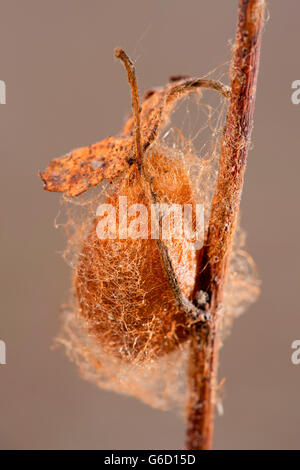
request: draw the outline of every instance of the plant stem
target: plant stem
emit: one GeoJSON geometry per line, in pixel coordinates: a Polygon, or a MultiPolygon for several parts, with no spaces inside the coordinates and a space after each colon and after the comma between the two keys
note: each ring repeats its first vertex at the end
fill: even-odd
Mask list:
{"type": "Polygon", "coordinates": [[[198,271],[195,289],[195,296],[201,290],[208,294],[208,303],[206,307],[210,312],[214,321],[213,326],[198,324],[193,326],[189,364],[189,385],[190,395],[187,407],[187,450],[209,450],[212,446],[214,409],[219,343],[218,337],[219,315],[230,253],[234,236],[239,209],[245,169],[253,123],[253,119],[262,30],[263,24],[264,0],[239,0],[238,28],[235,41],[234,58],[231,71],[231,93],[220,151],[218,176],[212,204],[207,237],[204,248],[199,252],[198,271]]]}
{"type": "Polygon", "coordinates": [[[141,136],[140,104],[138,88],[135,70],[135,68],[132,62],[124,50],[118,47],[114,52],[116,58],[120,59],[123,63],[125,67],[127,73],[128,79],[131,89],[132,101],[132,105],[133,113],[135,121],[135,138],[136,162],[139,169],[141,168],[143,153],[142,151],[141,136]]]}

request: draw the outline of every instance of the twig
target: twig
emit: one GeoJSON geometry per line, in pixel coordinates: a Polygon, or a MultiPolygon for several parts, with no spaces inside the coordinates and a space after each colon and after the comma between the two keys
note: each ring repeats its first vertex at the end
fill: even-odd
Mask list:
{"type": "MultiPolygon", "coordinates": [[[[144,176],[146,183],[145,189],[149,194],[154,204],[157,204],[156,196],[153,190],[151,179],[145,174],[143,163],[143,153],[141,139],[141,126],[139,96],[135,68],[132,62],[123,49],[115,48],[115,57],[120,59],[123,63],[126,69],[131,90],[132,98],[132,109],[135,121],[135,140],[136,154],[134,160],[137,164],[140,174],[144,176]]],[[[185,297],[182,293],[168,253],[168,248],[162,240],[158,237],[157,243],[161,259],[169,285],[172,290],[178,306],[186,315],[191,324],[198,323],[210,323],[212,319],[209,313],[204,311],[185,297]]],[[[227,98],[230,96],[230,88],[219,81],[198,78],[185,80],[170,89],[162,106],[166,107],[174,101],[196,89],[205,88],[215,90],[227,98]]],[[[159,225],[161,225],[161,219],[159,219],[159,225]]]]}
{"type": "Polygon", "coordinates": [[[141,130],[140,117],[140,109],[139,96],[137,82],[136,77],[135,68],[133,64],[123,49],[117,47],[114,52],[115,53],[115,57],[120,59],[123,63],[126,69],[129,83],[131,88],[132,100],[132,106],[135,122],[135,134],[136,162],[139,169],[141,168],[142,160],[141,130]]]}
{"type": "Polygon", "coordinates": [[[204,88],[214,90],[218,92],[224,96],[224,97],[229,98],[230,96],[230,88],[221,82],[219,81],[208,79],[203,79],[199,78],[197,79],[188,79],[179,84],[174,86],[169,92],[166,100],[166,104],[170,103],[174,98],[178,98],[181,94],[185,95],[189,92],[195,90],[199,88],[204,88]]]}
{"type": "MultiPolygon", "coordinates": [[[[168,282],[169,286],[174,294],[175,300],[178,306],[185,315],[190,325],[199,322],[204,323],[212,321],[211,315],[207,312],[203,311],[198,305],[194,305],[182,292],[168,252],[168,247],[159,236],[156,241],[159,251],[161,260],[168,282]]],[[[146,190],[149,194],[155,209],[157,202],[157,196],[153,190],[151,178],[149,179],[144,173],[147,186],[146,190]]],[[[158,225],[158,230],[160,230],[162,226],[162,215],[156,212],[156,221],[158,225]]]]}
{"type": "Polygon", "coordinates": [[[195,324],[192,330],[192,334],[189,367],[189,380],[190,394],[187,410],[187,448],[191,450],[211,449],[213,432],[214,394],[216,383],[218,347],[218,315],[221,304],[230,252],[233,240],[239,208],[247,156],[253,124],[253,119],[264,10],[264,0],[239,0],[239,13],[233,64],[231,74],[231,93],[220,151],[220,157],[218,175],[212,206],[206,243],[199,256],[198,265],[198,273],[194,295],[201,290],[208,294],[208,309],[214,318],[213,327],[207,325],[195,324]]]}

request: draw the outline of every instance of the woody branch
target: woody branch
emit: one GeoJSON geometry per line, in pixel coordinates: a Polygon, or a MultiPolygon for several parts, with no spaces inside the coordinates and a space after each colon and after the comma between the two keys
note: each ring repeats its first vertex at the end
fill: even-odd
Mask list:
{"type": "Polygon", "coordinates": [[[197,278],[195,288],[195,298],[200,289],[209,294],[206,309],[210,311],[214,321],[212,326],[205,324],[194,324],[192,332],[189,366],[189,386],[190,394],[187,409],[187,448],[193,450],[212,449],[214,407],[218,356],[218,346],[219,313],[226,278],[227,268],[238,216],[246,163],[252,129],[261,41],[261,36],[263,24],[264,0],[239,0],[238,24],[235,42],[234,57],[231,72],[231,92],[220,150],[218,176],[212,204],[208,232],[205,246],[199,253],[197,278]]]}

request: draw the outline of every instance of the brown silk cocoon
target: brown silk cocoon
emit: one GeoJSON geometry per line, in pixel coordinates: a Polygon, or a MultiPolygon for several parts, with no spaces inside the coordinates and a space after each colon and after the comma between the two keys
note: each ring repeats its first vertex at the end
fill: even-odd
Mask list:
{"type": "MultiPolygon", "coordinates": [[[[125,360],[138,360],[151,359],[170,352],[187,339],[187,320],[177,305],[161,261],[159,250],[156,239],[151,239],[150,221],[148,225],[148,239],[119,239],[117,230],[117,239],[99,239],[96,232],[96,221],[83,245],[74,279],[76,295],[80,308],[81,316],[87,321],[89,333],[96,337],[105,352],[125,360]]],[[[159,154],[151,154],[146,160],[145,171],[151,174],[153,182],[153,188],[159,199],[172,204],[191,204],[193,200],[188,174],[181,158],[167,158],[159,154]]],[[[178,240],[173,237],[166,241],[173,267],[182,290],[187,296],[192,292],[196,265],[195,252],[184,238],[178,240]]],[[[152,201],[147,193],[147,184],[134,164],[113,194],[108,196],[105,202],[115,206],[118,222],[119,218],[119,196],[126,196],[128,207],[133,204],[142,204],[147,207],[150,220],[150,205],[152,201]]]]}
{"type": "MultiPolygon", "coordinates": [[[[204,205],[204,243],[207,243],[207,227],[218,170],[219,141],[222,134],[225,99],[229,92],[213,81],[208,87],[221,92],[216,101],[210,94],[208,104],[200,102],[201,92],[189,97],[190,91],[201,82],[208,84],[207,80],[198,79],[181,81],[149,92],[141,105],[141,131],[143,154],[143,170],[140,175],[135,162],[134,119],[132,115],[119,134],[92,145],[71,151],[66,156],[53,160],[45,171],[40,174],[48,191],[63,192],[61,211],[68,241],[64,256],[72,269],[73,287],[69,300],[62,308],[62,325],[57,341],[63,344],[70,359],[76,363],[82,376],[102,388],[133,396],[152,406],[164,409],[175,407],[183,409],[186,401],[189,336],[189,320],[179,310],[162,262],[158,241],[150,237],[150,208],[154,195],[157,203],[192,205],[194,214],[195,203],[204,205]],[[127,207],[142,203],[148,211],[148,239],[119,238],[119,200],[121,196],[127,198],[127,207]],[[104,203],[115,206],[117,236],[113,239],[99,239],[96,230],[102,217],[97,215],[97,208],[104,203]],[[184,96],[189,96],[173,114],[171,123],[169,117],[184,96]]],[[[257,298],[259,287],[254,262],[245,250],[245,238],[242,230],[237,230],[234,246],[230,257],[228,275],[220,317],[222,326],[221,339],[227,334],[234,319],[241,314],[257,298]]],[[[167,249],[178,284],[185,297],[190,298],[194,289],[196,268],[196,253],[192,239],[172,237],[163,241],[167,249]]],[[[127,227],[136,222],[139,217],[128,215],[127,227]]]]}

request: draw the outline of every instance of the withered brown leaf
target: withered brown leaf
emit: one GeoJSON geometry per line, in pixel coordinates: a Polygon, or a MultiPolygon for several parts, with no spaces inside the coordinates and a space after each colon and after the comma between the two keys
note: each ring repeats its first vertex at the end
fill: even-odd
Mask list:
{"type": "MultiPolygon", "coordinates": [[[[130,117],[120,134],[114,137],[108,137],[101,141],[95,144],[73,150],[66,156],[53,160],[45,171],[40,175],[45,184],[44,189],[55,192],[66,192],[71,198],[84,192],[91,187],[96,185],[104,178],[111,180],[117,177],[127,168],[131,158],[135,152],[133,134],[134,136],[134,118],[130,117]]],[[[141,112],[142,128],[143,150],[146,150],[155,138],[159,129],[164,108],[165,98],[171,87],[167,87],[153,92],[143,103],[141,112]]]]}
{"type": "MultiPolygon", "coordinates": [[[[53,160],[45,171],[39,173],[45,185],[44,189],[54,192],[66,192],[71,198],[78,195],[101,182],[103,178],[111,180],[119,176],[128,166],[135,156],[134,130],[134,117],[131,115],[120,134],[114,137],[108,137],[98,143],[85,147],[75,149],[65,156],[53,160]]],[[[212,80],[190,79],[170,84],[163,88],[152,90],[146,94],[141,109],[141,125],[142,147],[144,151],[153,143],[166,119],[174,107],[177,101],[193,90],[202,87],[215,89],[227,97],[230,91],[225,85],[212,80]]]]}

